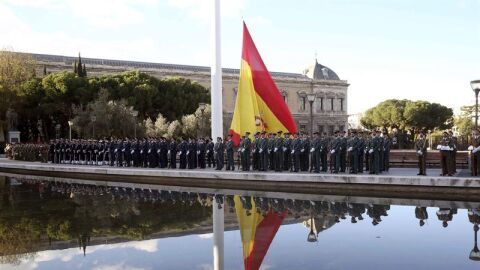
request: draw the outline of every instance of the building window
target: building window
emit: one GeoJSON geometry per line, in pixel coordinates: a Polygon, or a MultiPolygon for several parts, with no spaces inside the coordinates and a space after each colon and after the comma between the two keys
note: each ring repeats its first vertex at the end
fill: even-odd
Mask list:
{"type": "Polygon", "coordinates": [[[344,98],[340,98],[340,111],[344,111],[344,98]]]}
{"type": "Polygon", "coordinates": [[[339,127],[339,131],[344,131],[345,127],[344,125],[340,125],[339,127]]]}
{"type": "Polygon", "coordinates": [[[331,105],[331,106],[330,110],[333,111],[334,111],[334,98],[332,98],[330,99],[331,103],[330,101],[331,105]]]}
{"type": "Polygon", "coordinates": [[[320,104],[320,111],[323,111],[324,110],[323,103],[324,98],[322,96],[319,100],[320,104]]]}
{"type": "Polygon", "coordinates": [[[300,97],[300,111],[305,111],[306,109],[306,97],[300,97]]]}

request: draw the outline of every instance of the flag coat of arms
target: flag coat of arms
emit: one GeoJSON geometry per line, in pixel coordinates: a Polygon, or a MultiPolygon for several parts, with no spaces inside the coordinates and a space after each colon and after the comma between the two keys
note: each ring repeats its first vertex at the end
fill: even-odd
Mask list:
{"type": "Polygon", "coordinates": [[[253,135],[257,132],[265,131],[269,133],[276,133],[279,131],[293,133],[297,133],[297,128],[295,122],[283,97],[275,84],[262,59],[252,39],[245,23],[243,25],[243,44],[239,84],[234,112],[230,130],[234,143],[238,146],[241,136],[248,131],[253,135]]]}

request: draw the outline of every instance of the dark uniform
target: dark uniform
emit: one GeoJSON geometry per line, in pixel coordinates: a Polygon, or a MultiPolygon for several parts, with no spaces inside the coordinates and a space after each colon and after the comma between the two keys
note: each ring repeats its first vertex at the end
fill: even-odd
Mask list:
{"type": "Polygon", "coordinates": [[[353,133],[353,135],[347,143],[347,153],[349,161],[350,167],[350,173],[354,174],[358,173],[358,159],[359,143],[359,139],[356,134],[357,133],[353,133]]]}
{"type": "Polygon", "coordinates": [[[169,143],[168,153],[169,159],[169,168],[175,169],[177,166],[177,144],[176,140],[172,138],[169,143]]]}
{"type": "Polygon", "coordinates": [[[290,134],[288,133],[286,133],[284,138],[283,141],[283,170],[288,171],[291,169],[292,164],[292,149],[293,151],[292,143],[294,141],[290,138],[290,134]]]}
{"type": "Polygon", "coordinates": [[[322,143],[322,139],[318,132],[313,133],[316,135],[312,142],[310,152],[312,156],[312,158],[311,162],[315,173],[319,173],[321,169],[321,161],[322,143]]]}
{"type": "Polygon", "coordinates": [[[283,145],[283,138],[281,137],[282,131],[278,132],[278,136],[275,140],[274,155],[274,163],[275,171],[280,172],[283,170],[283,165],[284,167],[283,160],[283,150],[284,152],[283,145]]]}
{"type": "Polygon", "coordinates": [[[425,224],[425,220],[429,219],[428,218],[428,213],[426,207],[418,207],[418,205],[415,209],[415,216],[418,220],[419,218],[419,225],[422,226],[425,224]]]}
{"type": "Polygon", "coordinates": [[[443,136],[437,148],[440,152],[441,160],[442,174],[440,175],[445,176],[452,176],[454,172],[454,171],[452,167],[453,164],[452,159],[453,143],[447,132],[444,132],[443,136]]]}
{"type": "Polygon", "coordinates": [[[301,164],[301,171],[308,171],[309,169],[309,163],[310,165],[309,156],[310,144],[310,140],[307,135],[304,134],[302,140],[300,151],[301,152],[300,156],[301,164]]]}
{"type": "Polygon", "coordinates": [[[252,170],[259,170],[259,163],[260,159],[259,150],[259,142],[260,144],[259,137],[259,133],[255,133],[257,134],[254,134],[254,139],[251,144],[252,160],[252,170]]]}
{"type": "Polygon", "coordinates": [[[214,154],[215,142],[214,144],[213,140],[208,139],[210,140],[206,140],[206,159],[207,165],[210,169],[212,166],[215,167],[216,161],[214,154]]]}
{"type": "Polygon", "coordinates": [[[271,133],[268,140],[268,150],[269,168],[271,170],[275,170],[275,153],[274,148],[275,150],[275,145],[276,141],[275,134],[271,133]]]}
{"type": "Polygon", "coordinates": [[[291,145],[291,154],[293,162],[293,168],[292,168],[294,172],[299,172],[301,165],[301,155],[302,141],[298,134],[294,137],[292,144],[291,145]]]}
{"type": "Polygon", "coordinates": [[[263,132],[261,137],[260,140],[258,149],[260,161],[259,162],[259,170],[262,171],[267,171],[268,169],[268,165],[269,151],[268,153],[269,146],[269,142],[265,132],[263,132]]]}
{"type": "Polygon", "coordinates": [[[222,139],[219,137],[214,145],[214,154],[216,166],[216,170],[222,170],[224,165],[224,145],[222,139]]]}
{"type": "Polygon", "coordinates": [[[243,171],[249,171],[250,169],[250,161],[251,141],[249,137],[248,137],[250,133],[247,132],[246,134],[240,143],[241,158],[242,168],[243,171]]]}
{"type": "Polygon", "coordinates": [[[339,135],[340,145],[340,172],[346,172],[347,153],[347,146],[348,140],[346,137],[346,135],[345,131],[342,131],[340,137],[339,135]]]}
{"type": "Polygon", "coordinates": [[[235,170],[234,157],[234,143],[229,134],[226,144],[227,163],[226,170],[230,170],[234,171],[235,170]]]}
{"type": "Polygon", "coordinates": [[[341,144],[340,139],[338,136],[338,132],[335,132],[335,136],[334,137],[330,142],[330,159],[331,169],[332,173],[338,173],[340,168],[340,152],[341,144]]]}
{"type": "Polygon", "coordinates": [[[186,169],[187,167],[187,161],[188,145],[186,141],[184,140],[182,140],[179,144],[178,146],[180,163],[179,166],[180,169],[186,169]]]}
{"type": "Polygon", "coordinates": [[[426,166],[427,146],[427,141],[424,135],[422,133],[415,143],[415,149],[417,153],[418,159],[418,163],[419,171],[418,175],[426,175],[426,166]]]}

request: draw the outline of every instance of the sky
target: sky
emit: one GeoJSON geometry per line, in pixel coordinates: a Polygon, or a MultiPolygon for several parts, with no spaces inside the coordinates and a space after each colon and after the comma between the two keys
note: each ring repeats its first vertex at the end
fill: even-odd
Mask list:
{"type": "MultiPolygon", "coordinates": [[[[239,68],[240,64],[242,32],[242,18],[246,23],[269,71],[301,73],[307,67],[313,65],[316,56],[319,63],[329,67],[350,84],[348,95],[348,114],[359,113],[388,98],[423,100],[440,103],[456,110],[463,105],[474,104],[474,95],[469,82],[480,78],[480,0],[305,0],[297,1],[275,0],[222,0],[222,66],[230,68],[239,68]]],[[[211,22],[212,0],[0,0],[0,47],[25,52],[74,56],[79,52],[85,57],[209,66],[211,58],[211,22]]]]}

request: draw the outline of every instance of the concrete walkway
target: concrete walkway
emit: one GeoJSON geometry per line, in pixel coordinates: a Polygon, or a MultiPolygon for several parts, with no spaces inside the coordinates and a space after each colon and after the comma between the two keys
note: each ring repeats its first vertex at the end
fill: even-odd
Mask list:
{"type": "Polygon", "coordinates": [[[427,170],[428,176],[416,176],[417,170],[410,168],[392,168],[389,172],[378,175],[362,174],[355,175],[349,174],[310,173],[240,172],[218,171],[211,169],[182,170],[174,169],[121,168],[105,166],[89,166],[13,161],[6,159],[0,159],[0,172],[30,175],[73,178],[88,180],[113,181],[135,183],[168,185],[196,187],[243,189],[285,192],[297,192],[339,194],[358,194],[377,196],[396,196],[418,194],[432,194],[440,196],[454,195],[458,198],[476,196],[480,201],[480,178],[470,177],[468,170],[459,170],[458,176],[446,177],[439,176],[441,170],[435,169],[427,170]]]}

